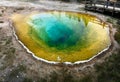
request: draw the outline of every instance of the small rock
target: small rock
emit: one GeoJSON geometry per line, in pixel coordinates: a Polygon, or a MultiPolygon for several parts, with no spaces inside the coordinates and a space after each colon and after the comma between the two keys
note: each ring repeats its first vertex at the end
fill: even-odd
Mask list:
{"type": "Polygon", "coordinates": [[[17,10],[24,10],[24,7],[19,7],[17,8],[15,9],[17,10]]]}
{"type": "Polygon", "coordinates": [[[0,21],[0,23],[4,23],[4,21],[0,21]]]}
{"type": "Polygon", "coordinates": [[[18,74],[16,77],[19,78],[18,74]]]}

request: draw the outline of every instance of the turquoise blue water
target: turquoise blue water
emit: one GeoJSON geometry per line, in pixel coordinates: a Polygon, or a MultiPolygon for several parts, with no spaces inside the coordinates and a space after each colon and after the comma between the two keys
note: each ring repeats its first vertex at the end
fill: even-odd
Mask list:
{"type": "Polygon", "coordinates": [[[33,29],[31,29],[35,31],[32,31],[37,33],[38,40],[39,39],[40,39],[44,41],[47,45],[59,48],[63,49],[77,44],[78,42],[81,43],[79,42],[83,40],[81,40],[84,33],[85,25],[82,19],[79,19],[80,21],[79,20],[78,22],[78,17],[74,18],[76,17],[73,18],[65,15],[64,13],[60,14],[56,14],[46,13],[48,14],[44,13],[40,13],[42,14],[39,14],[32,16],[30,23],[31,24],[33,29]]]}

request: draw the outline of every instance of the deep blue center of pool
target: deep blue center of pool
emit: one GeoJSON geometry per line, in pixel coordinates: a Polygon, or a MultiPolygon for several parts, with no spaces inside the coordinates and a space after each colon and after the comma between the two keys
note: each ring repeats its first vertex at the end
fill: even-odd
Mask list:
{"type": "Polygon", "coordinates": [[[83,35],[84,29],[85,26],[83,21],[82,20],[80,21],[79,22],[77,18],[72,18],[68,16],[67,17],[64,13],[60,15],[58,14],[44,13],[40,13],[42,14],[39,14],[32,16],[32,20],[30,21],[30,25],[31,23],[33,30],[32,28],[33,32],[37,33],[38,40],[39,39],[40,39],[44,41],[47,45],[51,46],[55,46],[65,48],[69,46],[75,45],[83,35]]]}

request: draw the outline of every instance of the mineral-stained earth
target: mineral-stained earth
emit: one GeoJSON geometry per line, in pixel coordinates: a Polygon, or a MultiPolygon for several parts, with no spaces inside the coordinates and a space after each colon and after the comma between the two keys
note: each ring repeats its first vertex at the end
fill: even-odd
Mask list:
{"type": "Polygon", "coordinates": [[[120,29],[119,31],[120,26],[116,22],[117,20],[110,17],[109,17],[95,13],[88,12],[86,13],[92,14],[97,16],[103,20],[108,22],[110,26],[110,30],[111,34],[110,36],[112,41],[112,44],[109,50],[108,50],[102,54],[90,61],[85,63],[73,64],[68,64],[62,63],[56,64],[52,64],[44,62],[35,58],[29,53],[27,51],[19,42],[17,38],[15,36],[13,25],[14,25],[10,17],[14,14],[28,14],[32,12],[40,11],[57,10],[78,11],[85,12],[83,9],[84,9],[84,5],[79,3],[80,4],[72,3],[66,3],[59,1],[36,1],[30,2],[10,1],[1,0],[0,5],[0,82],[107,82],[114,81],[119,82],[120,74],[119,67],[119,58],[120,58],[118,54],[120,53],[119,38],[120,29]],[[116,35],[115,36],[115,37],[112,36],[116,35]],[[106,78],[108,77],[109,79],[106,78]]]}

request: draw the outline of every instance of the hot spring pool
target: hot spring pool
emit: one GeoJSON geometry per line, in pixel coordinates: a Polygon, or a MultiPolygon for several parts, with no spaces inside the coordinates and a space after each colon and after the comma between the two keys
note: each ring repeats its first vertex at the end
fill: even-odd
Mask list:
{"type": "Polygon", "coordinates": [[[32,52],[33,56],[38,59],[50,62],[69,62],[74,63],[80,61],[85,61],[90,59],[94,57],[109,47],[111,43],[109,33],[109,28],[107,24],[106,24],[96,17],[92,15],[80,13],[71,12],[57,11],[49,11],[45,12],[42,12],[29,14],[25,15],[21,14],[15,14],[11,17],[13,21],[14,25],[14,30],[18,39],[29,51],[30,52],[32,52]]]}

